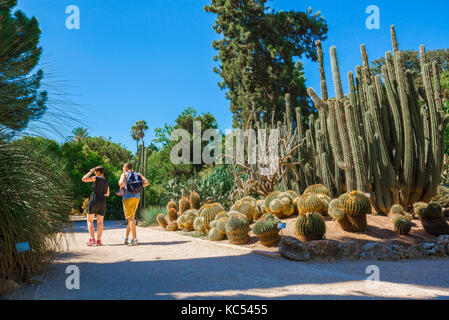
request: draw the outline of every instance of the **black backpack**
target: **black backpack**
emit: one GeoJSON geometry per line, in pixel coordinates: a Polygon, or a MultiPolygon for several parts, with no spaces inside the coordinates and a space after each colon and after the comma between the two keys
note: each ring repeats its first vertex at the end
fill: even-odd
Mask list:
{"type": "Polygon", "coordinates": [[[127,191],[131,193],[140,193],[143,189],[143,182],[141,177],[135,171],[131,171],[127,173],[126,186],[127,191]]]}

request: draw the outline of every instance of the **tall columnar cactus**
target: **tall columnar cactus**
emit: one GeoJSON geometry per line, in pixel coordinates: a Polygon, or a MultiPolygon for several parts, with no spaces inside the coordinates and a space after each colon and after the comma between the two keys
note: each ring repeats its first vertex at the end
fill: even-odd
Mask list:
{"type": "Polygon", "coordinates": [[[394,203],[407,207],[418,201],[429,202],[436,193],[442,168],[444,132],[449,120],[449,116],[444,114],[438,70],[435,63],[427,61],[424,46],[420,47],[423,87],[416,88],[411,72],[405,69],[404,53],[398,49],[395,31],[392,26],[391,32],[394,51],[386,53],[381,75],[375,75],[371,73],[365,46],[361,45],[361,50],[363,65],[356,67],[355,78],[352,72],[348,72],[349,94],[345,97],[342,87],[336,48],[331,46],[330,56],[335,93],[335,98],[329,99],[322,63],[323,59],[321,45],[317,42],[320,69],[322,98],[318,96],[312,88],[307,89],[318,111],[319,127],[315,129],[316,134],[308,139],[315,143],[316,161],[307,161],[307,164],[321,164],[321,158],[331,160],[335,167],[331,166],[328,160],[328,168],[315,167],[311,174],[319,174],[323,184],[333,191],[356,190],[368,193],[373,206],[378,213],[387,214],[394,203]],[[330,148],[326,148],[325,141],[329,142],[330,148]]]}

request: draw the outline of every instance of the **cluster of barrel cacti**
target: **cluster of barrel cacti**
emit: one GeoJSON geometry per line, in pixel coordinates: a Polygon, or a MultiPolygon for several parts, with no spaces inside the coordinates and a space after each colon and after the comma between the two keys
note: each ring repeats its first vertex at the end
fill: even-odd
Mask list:
{"type": "MultiPolygon", "coordinates": [[[[329,98],[324,69],[323,50],[318,40],[317,48],[321,85],[321,98],[309,87],[308,92],[318,112],[309,116],[307,123],[303,122],[301,109],[297,108],[295,118],[290,109],[290,96],[286,94],[286,109],[284,122],[272,123],[271,128],[278,129],[280,136],[280,157],[291,152],[290,165],[284,164],[287,169],[282,182],[286,189],[292,189],[302,192],[310,185],[320,183],[326,186],[332,198],[353,190],[370,194],[369,198],[376,213],[387,215],[393,203],[408,207],[419,201],[429,202],[435,196],[439,183],[443,160],[444,133],[449,120],[449,115],[444,114],[437,62],[428,62],[424,46],[420,46],[422,88],[416,86],[410,70],[406,70],[403,52],[398,49],[395,30],[392,26],[391,31],[394,52],[387,51],[381,74],[375,74],[371,71],[365,46],[361,44],[361,53],[363,64],[347,74],[349,86],[349,94],[344,96],[337,57],[336,47],[330,47],[330,58],[335,94],[335,98],[329,98]],[[292,153],[292,145],[297,145],[299,140],[304,142],[292,153]],[[292,132],[296,135],[296,139],[291,139],[292,132]]],[[[273,201],[272,210],[279,211],[279,202],[273,201]]],[[[257,123],[257,127],[267,127],[266,123],[257,123]]],[[[265,207],[271,210],[269,204],[265,207]]]]}
{"type": "Polygon", "coordinates": [[[410,232],[412,225],[413,214],[405,212],[403,207],[399,204],[394,204],[390,209],[389,215],[390,215],[392,223],[393,223],[394,229],[395,232],[401,235],[406,235],[410,232]]]}
{"type": "Polygon", "coordinates": [[[331,199],[329,195],[329,190],[322,184],[309,185],[304,191],[303,194],[295,199],[295,203],[299,214],[295,224],[295,233],[297,237],[304,241],[320,240],[324,237],[326,230],[325,222],[323,216],[327,215],[329,203],[331,199]]]}
{"type": "Polygon", "coordinates": [[[423,202],[418,202],[413,205],[415,214],[419,217],[424,229],[426,232],[435,236],[445,235],[449,235],[449,226],[445,217],[442,212],[442,207],[436,203],[432,203],[432,202],[428,204],[423,202]]]}
{"type": "Polygon", "coordinates": [[[343,194],[338,198],[331,201],[329,205],[329,215],[340,224],[343,230],[351,232],[355,232],[364,231],[367,225],[367,220],[366,215],[371,213],[372,209],[370,200],[364,193],[357,191],[352,191],[343,194]]]}
{"type": "Polygon", "coordinates": [[[193,229],[193,225],[194,221],[198,214],[198,210],[200,206],[200,197],[196,192],[192,192],[189,198],[185,197],[181,198],[178,203],[172,199],[167,204],[167,216],[161,214],[157,215],[156,219],[159,226],[165,230],[170,231],[175,231],[180,229],[189,231],[193,229]]]}
{"type": "Polygon", "coordinates": [[[266,212],[274,214],[277,218],[281,218],[288,217],[292,215],[296,212],[295,207],[295,200],[298,196],[295,191],[289,190],[290,191],[283,192],[275,191],[267,195],[264,201],[264,208],[266,212]]]}

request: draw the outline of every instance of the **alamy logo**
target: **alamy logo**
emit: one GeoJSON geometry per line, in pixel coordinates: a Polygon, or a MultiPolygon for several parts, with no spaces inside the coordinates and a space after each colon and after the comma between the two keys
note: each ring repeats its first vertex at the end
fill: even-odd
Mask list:
{"type": "Polygon", "coordinates": [[[74,5],[68,5],[66,9],[66,14],[70,14],[69,15],[66,19],[66,27],[69,31],[74,29],[79,30],[80,28],[80,10],[78,6],[74,5]]]}
{"type": "Polygon", "coordinates": [[[372,30],[374,29],[379,30],[380,28],[380,10],[378,6],[374,5],[371,5],[366,8],[366,14],[370,14],[369,15],[365,22],[367,29],[372,30]]]}
{"type": "Polygon", "coordinates": [[[380,270],[378,266],[374,265],[370,265],[366,268],[365,273],[370,275],[368,277],[365,281],[365,284],[368,289],[374,289],[379,286],[380,282],[380,270]]]}
{"type": "Polygon", "coordinates": [[[67,289],[70,290],[79,290],[80,288],[80,271],[78,266],[74,265],[70,265],[66,267],[65,273],[70,275],[66,278],[65,284],[67,289]]]}

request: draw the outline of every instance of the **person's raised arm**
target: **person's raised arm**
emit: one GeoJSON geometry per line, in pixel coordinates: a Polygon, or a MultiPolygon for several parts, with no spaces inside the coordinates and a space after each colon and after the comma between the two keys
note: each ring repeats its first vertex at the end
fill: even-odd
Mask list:
{"type": "Polygon", "coordinates": [[[126,173],[122,173],[118,183],[120,187],[120,188],[124,188],[125,187],[125,183],[127,174],[126,173]]]}
{"type": "Polygon", "coordinates": [[[87,174],[83,176],[82,181],[87,183],[88,182],[95,182],[95,176],[93,177],[90,176],[95,172],[95,170],[93,167],[87,174]]]}
{"type": "Polygon", "coordinates": [[[139,173],[139,175],[142,179],[143,183],[143,187],[149,186],[149,182],[143,175],[139,173]]]}

